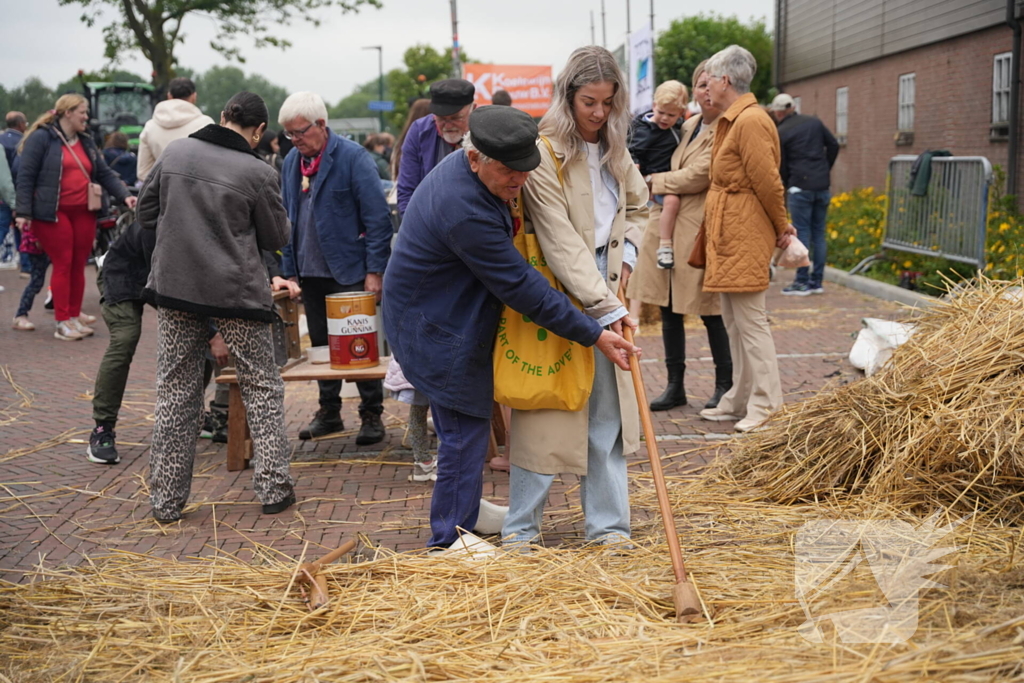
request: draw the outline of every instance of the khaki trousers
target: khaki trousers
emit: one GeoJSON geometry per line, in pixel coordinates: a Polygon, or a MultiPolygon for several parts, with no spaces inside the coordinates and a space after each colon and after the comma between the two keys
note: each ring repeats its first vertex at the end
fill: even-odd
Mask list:
{"type": "Polygon", "coordinates": [[[766,313],[766,291],[746,293],[721,293],[722,314],[729,338],[730,349],[733,361],[733,386],[721,399],[718,408],[724,412],[760,422],[782,406],[783,398],[775,347],[766,313]]]}

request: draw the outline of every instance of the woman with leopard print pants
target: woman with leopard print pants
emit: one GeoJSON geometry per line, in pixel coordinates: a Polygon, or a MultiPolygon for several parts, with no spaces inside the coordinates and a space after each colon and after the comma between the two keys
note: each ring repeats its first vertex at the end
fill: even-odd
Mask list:
{"type": "Polygon", "coordinates": [[[235,360],[239,385],[253,435],[253,484],[265,514],[277,514],[296,502],[289,470],[289,455],[284,427],[284,387],[274,360],[270,323],[273,319],[271,291],[260,250],[275,251],[287,243],[290,229],[281,198],[277,173],[253,151],[268,123],[268,111],[261,97],[245,91],[232,97],[222,113],[220,125],[210,125],[167,147],[148,177],[140,195],[138,219],[143,228],[156,230],[156,243],[145,298],[158,309],[158,355],[156,420],[151,449],[151,502],[155,519],[163,523],[178,520],[189,498],[196,441],[203,412],[203,360],[213,323],[222,335],[235,360]]]}

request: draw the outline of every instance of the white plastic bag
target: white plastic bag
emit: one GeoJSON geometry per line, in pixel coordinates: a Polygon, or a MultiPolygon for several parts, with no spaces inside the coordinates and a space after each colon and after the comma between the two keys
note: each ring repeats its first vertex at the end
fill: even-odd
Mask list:
{"type": "Polygon", "coordinates": [[[806,246],[794,235],[791,238],[788,246],[784,249],[775,248],[773,263],[778,267],[790,269],[794,269],[810,266],[809,256],[809,252],[806,246]]]}
{"type": "Polygon", "coordinates": [[[895,348],[904,343],[908,340],[914,329],[914,325],[872,318],[864,318],[862,322],[863,327],[859,332],[849,355],[850,362],[855,367],[864,371],[866,376],[872,376],[889,360],[895,348]]]}

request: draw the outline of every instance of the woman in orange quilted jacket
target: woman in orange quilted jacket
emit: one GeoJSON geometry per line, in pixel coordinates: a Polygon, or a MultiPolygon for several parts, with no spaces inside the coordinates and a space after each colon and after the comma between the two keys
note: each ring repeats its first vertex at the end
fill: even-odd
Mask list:
{"type": "Polygon", "coordinates": [[[796,231],[788,221],[780,173],[780,143],[773,120],[760,108],[749,87],[758,66],[750,52],[734,44],[714,55],[707,63],[709,97],[713,106],[724,112],[717,125],[711,159],[711,184],[705,205],[706,267],[703,291],[720,293],[723,318],[728,332],[733,363],[733,386],[721,399],[717,407],[700,411],[702,419],[735,423],[735,430],[742,432],[754,430],[782,405],[782,391],[775,349],[765,307],[770,261],[775,247],[785,248],[796,231]]]}

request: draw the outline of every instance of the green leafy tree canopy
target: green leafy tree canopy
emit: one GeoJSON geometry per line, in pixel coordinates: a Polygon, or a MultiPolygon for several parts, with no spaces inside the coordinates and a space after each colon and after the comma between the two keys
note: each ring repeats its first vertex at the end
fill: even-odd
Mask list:
{"type": "Polygon", "coordinates": [[[655,51],[655,66],[657,83],[672,79],[683,82],[689,89],[693,71],[699,63],[729,45],[736,44],[748,49],[757,61],[757,72],[750,89],[760,101],[766,101],[770,97],[773,48],[772,36],[762,19],[743,24],[737,17],[723,17],[713,14],[701,14],[673,21],[668,29],[661,33],[656,42],[655,51]]]}
{"type": "Polygon", "coordinates": [[[269,81],[262,76],[256,74],[246,75],[240,68],[232,66],[214,66],[201,75],[191,76],[196,84],[197,96],[197,106],[206,114],[217,120],[224,106],[232,96],[241,91],[248,91],[257,94],[263,98],[267,105],[270,118],[269,127],[275,130],[278,112],[289,93],[286,89],[269,81]]]}
{"type": "Polygon", "coordinates": [[[242,36],[252,37],[256,47],[288,48],[292,44],[275,33],[280,27],[290,25],[293,20],[300,19],[319,26],[318,11],[334,7],[345,13],[357,10],[362,4],[380,8],[381,0],[230,0],[224,1],[202,0],[58,0],[61,6],[81,5],[84,10],[81,20],[92,28],[100,18],[104,9],[113,9],[116,17],[103,28],[105,55],[111,65],[117,64],[129,51],[140,50],[153,67],[153,84],[164,87],[174,75],[176,62],[175,48],[186,39],[182,30],[184,20],[191,15],[199,15],[212,19],[218,31],[210,47],[229,59],[245,62],[236,40],[242,36]]]}

